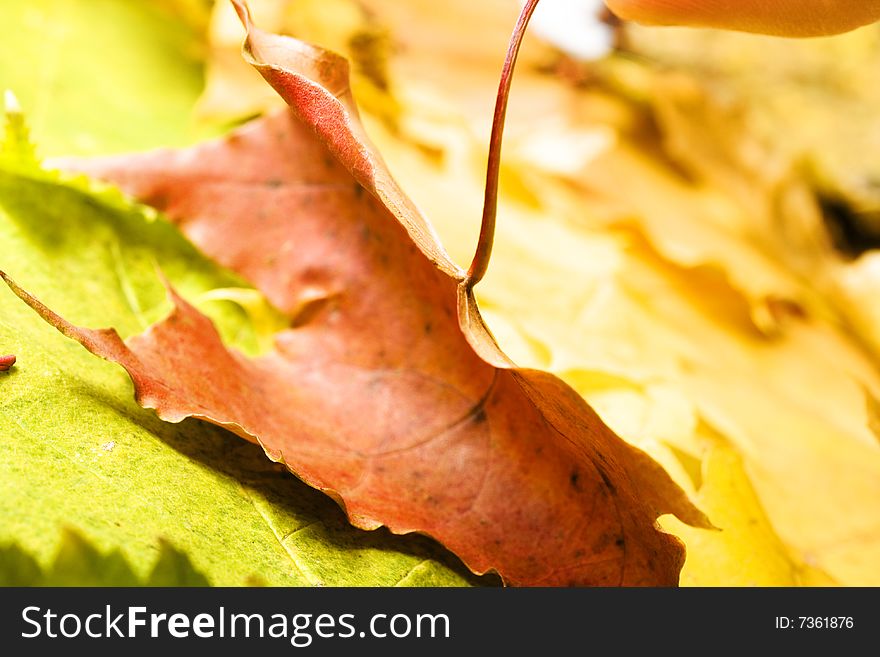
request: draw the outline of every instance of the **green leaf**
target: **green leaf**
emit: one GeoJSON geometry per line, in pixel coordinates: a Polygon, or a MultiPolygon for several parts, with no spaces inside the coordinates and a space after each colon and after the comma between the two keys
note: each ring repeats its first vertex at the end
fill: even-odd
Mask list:
{"type": "Polygon", "coordinates": [[[160,545],[160,552],[159,557],[150,575],[144,584],[148,586],[159,587],[183,586],[190,587],[207,586],[208,582],[202,574],[194,569],[188,557],[183,553],[177,550],[167,541],[161,540],[160,545]]]}
{"type": "Polygon", "coordinates": [[[208,582],[202,574],[195,570],[187,557],[165,541],[161,543],[158,558],[151,574],[144,581],[137,577],[118,549],[105,554],[100,552],[77,532],[70,530],[64,530],[57,554],[53,562],[45,569],[41,568],[37,560],[18,545],[0,546],[0,586],[206,586],[208,582]]]}
{"type": "Polygon", "coordinates": [[[32,586],[40,584],[43,580],[44,574],[35,558],[17,545],[0,546],[0,586],[32,586]]]}
{"type": "Polygon", "coordinates": [[[163,145],[180,145],[207,134],[207,128],[198,126],[191,118],[191,110],[203,87],[200,34],[148,0],[0,0],[0,90],[13,89],[27,111],[44,155],[90,154],[142,149],[163,145]]]}
{"type": "MultiPolygon", "coordinates": [[[[258,581],[271,585],[461,585],[477,582],[454,557],[421,536],[394,537],[385,531],[363,532],[350,527],[339,508],[324,496],[299,482],[282,467],[267,460],[260,448],[194,419],[168,425],[134,403],[131,384],[123,369],[97,359],[46,324],[4,287],[0,292],[0,352],[17,354],[18,363],[0,378],[0,542],[14,542],[43,565],[49,562],[62,527],[77,527],[100,552],[116,550],[138,580],[145,580],[165,539],[182,551],[212,585],[241,585],[258,581]]],[[[84,326],[115,326],[123,336],[140,331],[169,310],[157,266],[176,289],[215,321],[225,340],[250,353],[259,350],[262,334],[241,307],[209,291],[250,286],[202,257],[168,222],[156,220],[155,212],[127,201],[117,191],[39,169],[28,150],[23,122],[13,114],[0,162],[0,268],[65,316],[84,326]]],[[[149,581],[168,582],[180,578],[181,562],[166,556],[149,581]]],[[[115,567],[118,578],[127,576],[120,560],[115,567]]],[[[8,553],[27,568],[27,557],[8,553]]]]}

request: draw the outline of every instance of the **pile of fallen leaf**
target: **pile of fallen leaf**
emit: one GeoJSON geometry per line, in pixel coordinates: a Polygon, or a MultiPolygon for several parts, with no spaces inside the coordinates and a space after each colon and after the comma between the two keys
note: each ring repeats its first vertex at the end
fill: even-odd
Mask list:
{"type": "Polygon", "coordinates": [[[38,160],[16,101],[10,100],[0,163],[0,270],[45,322],[7,291],[0,296],[0,351],[19,357],[0,382],[5,438],[0,445],[2,535],[0,582],[25,559],[35,573],[79,570],[104,557],[122,562],[127,580],[149,581],[171,558],[187,560],[212,584],[480,584],[455,557],[412,532],[431,535],[476,573],[495,572],[513,584],[674,584],[687,549],[680,583],[695,585],[880,584],[880,444],[878,440],[880,317],[871,300],[880,287],[871,143],[876,139],[878,29],[813,42],[627,27],[618,51],[595,63],[576,62],[533,37],[525,41],[510,104],[495,249],[487,278],[471,291],[463,277],[478,235],[488,130],[498,72],[518,5],[504,0],[477,3],[370,0],[251,2],[255,25],[342,52],[352,67],[327,51],[252,28],[242,59],[243,29],[231,6],[182,1],[148,2],[72,3],[67,17],[50,15],[48,2],[8,3],[24,58],[0,54],[0,83],[16,92],[40,153],[95,155],[198,141],[257,114],[266,115],[216,140],[186,149],[89,159],[38,160]],[[60,526],[83,532],[108,558],[67,532],[53,567],[60,526]],[[97,53],[126,37],[118,66],[97,53]],[[128,370],[95,358],[55,329],[128,370]],[[77,38],[81,61],[61,59],[77,38]]]}

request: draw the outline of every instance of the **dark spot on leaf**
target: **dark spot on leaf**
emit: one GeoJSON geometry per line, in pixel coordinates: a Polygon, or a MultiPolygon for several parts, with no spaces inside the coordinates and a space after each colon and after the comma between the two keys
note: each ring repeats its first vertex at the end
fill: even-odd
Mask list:
{"type": "Polygon", "coordinates": [[[622,548],[625,544],[625,539],[621,536],[622,537],[618,537],[615,541],[615,545],[622,548]]]}
{"type": "Polygon", "coordinates": [[[472,420],[474,424],[479,424],[483,423],[487,420],[486,411],[481,407],[474,411],[472,416],[472,420]]]}
{"type": "Polygon", "coordinates": [[[431,322],[426,322],[424,325],[424,331],[426,335],[430,335],[431,334],[433,330],[433,326],[431,322]]]}
{"type": "Polygon", "coordinates": [[[596,469],[602,479],[605,486],[612,494],[616,494],[616,489],[606,473],[603,468],[597,465],[596,469]]]}
{"type": "Polygon", "coordinates": [[[277,188],[283,185],[283,181],[282,180],[273,178],[266,181],[266,185],[269,187],[273,188],[277,188]]]}
{"type": "Polygon", "coordinates": [[[360,198],[363,194],[364,190],[362,186],[359,184],[355,184],[354,187],[354,194],[356,198],[360,198]]]}
{"type": "Polygon", "coordinates": [[[571,487],[577,490],[580,490],[579,483],[579,473],[577,469],[572,471],[570,478],[570,483],[571,487]]]}

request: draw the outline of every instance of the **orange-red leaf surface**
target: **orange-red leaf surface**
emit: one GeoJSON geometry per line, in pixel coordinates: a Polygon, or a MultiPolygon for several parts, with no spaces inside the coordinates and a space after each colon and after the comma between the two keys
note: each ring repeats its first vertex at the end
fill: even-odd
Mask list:
{"type": "Polygon", "coordinates": [[[709,27],[787,36],[813,36],[833,34],[851,30],[880,19],[880,3],[876,0],[647,0],[605,0],[611,10],[623,18],[654,24],[671,24],[709,27]]]}
{"type": "Polygon", "coordinates": [[[617,437],[574,390],[550,374],[511,366],[483,324],[460,270],[448,259],[426,222],[396,184],[363,132],[348,87],[345,60],[297,41],[260,32],[249,25],[247,55],[293,109],[252,123],[225,139],[191,149],[66,163],[117,183],[142,200],[163,210],[208,254],[250,279],[291,319],[291,328],[278,334],[274,351],[252,359],[224,347],[211,322],[171,291],[175,309],[168,318],[124,343],[113,330],[88,330],[71,325],[7,279],[11,287],[50,323],[94,352],[125,367],[134,381],[138,401],[172,423],[193,416],[225,427],[262,447],[301,479],[338,500],[354,525],[370,530],[384,524],[394,533],[421,532],[438,539],[476,572],[497,571],[507,583],[518,585],[676,585],[684,554],[679,540],[656,529],[656,517],[668,512],[695,526],[709,523],[655,461],[617,437]]]}

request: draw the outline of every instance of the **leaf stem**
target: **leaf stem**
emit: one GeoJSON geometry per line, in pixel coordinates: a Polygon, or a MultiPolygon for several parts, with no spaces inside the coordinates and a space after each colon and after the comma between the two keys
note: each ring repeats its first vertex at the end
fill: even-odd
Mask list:
{"type": "Polygon", "coordinates": [[[505,61],[502,70],[497,96],[490,140],[482,220],[477,248],[464,283],[469,290],[480,281],[487,271],[493,245],[496,221],[502,137],[513,72],[519,51],[526,28],[539,0],[527,0],[512,34],[505,61]]]}

